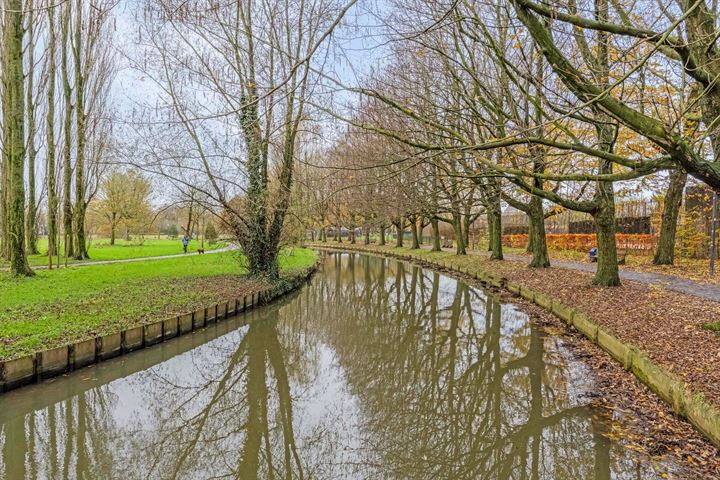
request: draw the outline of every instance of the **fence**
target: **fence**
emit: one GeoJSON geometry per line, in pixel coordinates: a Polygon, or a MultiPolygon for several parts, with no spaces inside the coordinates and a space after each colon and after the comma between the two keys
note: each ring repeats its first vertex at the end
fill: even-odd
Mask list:
{"type": "MultiPolygon", "coordinates": [[[[679,256],[695,258],[705,258],[709,256],[710,244],[712,191],[703,185],[691,185],[686,189],[678,223],[676,238],[676,250],[679,256]]],[[[652,200],[623,201],[616,205],[616,215],[618,247],[632,251],[650,253],[655,249],[661,224],[662,203],[652,200]]],[[[545,225],[549,248],[585,250],[596,246],[595,227],[591,214],[566,210],[546,218],[545,225]]],[[[506,209],[502,218],[504,243],[509,246],[521,247],[526,245],[528,230],[528,219],[526,213],[511,209],[506,209]]],[[[484,237],[487,227],[486,221],[483,219],[476,227],[477,232],[484,237]]]]}
{"type": "MultiPolygon", "coordinates": [[[[616,208],[617,233],[636,234],[656,234],[659,227],[659,219],[661,207],[657,202],[645,200],[617,203],[616,208]]],[[[545,222],[546,234],[595,234],[595,226],[591,214],[566,210],[546,218],[545,222]]],[[[508,209],[502,216],[503,235],[528,234],[528,219],[526,213],[508,209]]]]}
{"type": "MultiPolygon", "coordinates": [[[[586,252],[591,248],[597,246],[597,239],[596,234],[547,234],[546,237],[548,248],[558,250],[574,250],[586,252]]],[[[649,254],[653,252],[657,245],[657,236],[649,234],[616,234],[616,241],[618,248],[630,252],[637,254],[649,254]]],[[[521,248],[527,246],[528,234],[503,235],[503,244],[510,247],[521,248]]]]}

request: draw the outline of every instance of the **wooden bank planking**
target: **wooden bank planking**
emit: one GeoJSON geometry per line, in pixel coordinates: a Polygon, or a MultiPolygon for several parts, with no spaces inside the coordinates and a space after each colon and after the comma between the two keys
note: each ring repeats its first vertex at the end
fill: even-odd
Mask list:
{"type": "Polygon", "coordinates": [[[165,341],[203,328],[208,325],[263,305],[301,286],[318,269],[316,265],[284,283],[249,295],[216,304],[193,312],[154,322],[133,327],[117,332],[103,335],[21,357],[0,362],[0,392],[5,392],[34,382],[64,374],[95,363],[155,345],[165,341]]]}

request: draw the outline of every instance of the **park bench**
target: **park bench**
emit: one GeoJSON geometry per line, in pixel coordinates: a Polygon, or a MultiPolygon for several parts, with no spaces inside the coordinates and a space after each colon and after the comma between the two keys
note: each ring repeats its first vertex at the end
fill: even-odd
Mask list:
{"type": "Polygon", "coordinates": [[[441,247],[442,248],[453,248],[453,244],[452,240],[448,239],[443,239],[443,241],[441,247]]]}
{"type": "Polygon", "coordinates": [[[617,250],[617,259],[618,265],[625,265],[626,263],[626,258],[628,254],[628,250],[624,248],[622,248],[617,250]]]}
{"type": "MultiPolygon", "coordinates": [[[[624,248],[617,249],[617,261],[618,265],[626,265],[626,258],[628,253],[628,249],[624,248]]],[[[597,248],[593,247],[589,252],[589,262],[593,263],[597,262],[597,248]]]]}

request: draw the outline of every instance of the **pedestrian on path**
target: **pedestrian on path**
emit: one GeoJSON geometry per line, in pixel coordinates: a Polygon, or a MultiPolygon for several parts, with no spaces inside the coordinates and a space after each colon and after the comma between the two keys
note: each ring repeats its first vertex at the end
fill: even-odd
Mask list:
{"type": "Polygon", "coordinates": [[[190,241],[190,237],[187,235],[185,235],[182,239],[183,250],[186,255],[188,251],[188,245],[190,241]]]}

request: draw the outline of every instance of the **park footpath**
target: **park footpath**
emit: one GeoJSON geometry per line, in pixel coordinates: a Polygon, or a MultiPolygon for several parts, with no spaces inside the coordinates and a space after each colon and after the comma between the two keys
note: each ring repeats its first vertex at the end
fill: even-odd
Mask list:
{"type": "MultiPolygon", "coordinates": [[[[71,262],[66,265],[62,263],[58,266],[52,266],[56,269],[69,268],[88,266],[107,265],[128,263],[145,262],[187,257],[191,255],[197,255],[197,253],[182,253],[147,257],[139,257],[113,260],[85,261],[71,262]]],[[[223,253],[240,249],[236,244],[231,244],[225,247],[204,252],[204,255],[223,253]]],[[[32,266],[32,270],[49,270],[48,265],[32,266]]],[[[0,267],[0,272],[9,271],[9,267],[0,267]]]]}
{"type": "MultiPolygon", "coordinates": [[[[711,284],[697,281],[679,276],[633,270],[627,267],[622,267],[619,272],[622,281],[630,280],[706,299],[720,303],[720,285],[711,284]]],[[[574,270],[591,273],[595,273],[597,265],[596,263],[582,262],[567,260],[552,259],[551,262],[553,267],[574,270]]],[[[505,260],[529,263],[531,255],[505,255],[505,260]]],[[[468,254],[489,256],[489,252],[483,252],[475,250],[468,250],[468,254]]]]}
{"type": "Polygon", "coordinates": [[[619,287],[599,287],[591,285],[592,273],[570,262],[563,268],[532,269],[527,267],[527,258],[520,257],[497,261],[483,255],[458,256],[453,253],[373,245],[328,243],[307,245],[312,248],[360,251],[407,260],[436,269],[469,275],[490,286],[506,290],[551,312],[599,346],[649,387],[671,407],[674,413],[687,419],[719,448],[720,441],[720,334],[703,328],[707,324],[720,321],[720,302],[712,296],[717,294],[717,287],[705,285],[693,295],[692,283],[683,285],[684,291],[672,289],[673,281],[662,275],[623,271],[623,285],[619,287]]]}

